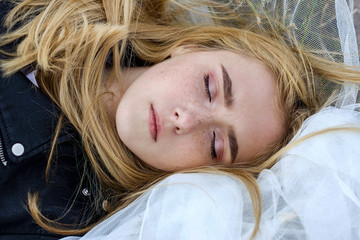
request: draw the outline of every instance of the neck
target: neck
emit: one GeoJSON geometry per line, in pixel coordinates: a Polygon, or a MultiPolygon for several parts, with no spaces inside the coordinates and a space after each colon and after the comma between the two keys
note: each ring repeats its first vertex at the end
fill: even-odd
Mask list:
{"type": "Polygon", "coordinates": [[[115,120],[117,107],[118,106],[122,96],[127,90],[131,85],[132,83],[136,81],[138,77],[146,71],[150,67],[133,67],[129,68],[123,68],[121,72],[121,81],[113,74],[112,75],[110,70],[105,73],[105,80],[109,80],[106,87],[106,91],[110,93],[105,96],[104,101],[105,107],[111,119],[115,120]]]}

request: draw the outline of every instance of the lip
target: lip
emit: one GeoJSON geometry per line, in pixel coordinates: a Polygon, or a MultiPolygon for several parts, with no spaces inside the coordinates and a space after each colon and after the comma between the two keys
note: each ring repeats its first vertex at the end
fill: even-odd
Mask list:
{"type": "Polygon", "coordinates": [[[153,107],[152,103],[150,106],[149,114],[149,118],[148,122],[149,130],[151,136],[154,140],[156,142],[158,138],[159,133],[160,135],[161,127],[160,120],[159,116],[153,107]]]}

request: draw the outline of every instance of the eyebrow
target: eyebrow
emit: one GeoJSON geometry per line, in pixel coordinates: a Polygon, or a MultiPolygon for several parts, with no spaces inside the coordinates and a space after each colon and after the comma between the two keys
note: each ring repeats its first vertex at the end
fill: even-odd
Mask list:
{"type": "MultiPolygon", "coordinates": [[[[222,69],[223,82],[224,98],[225,105],[229,108],[233,103],[232,86],[232,81],[226,69],[223,65],[221,65],[222,69]]],[[[235,160],[238,153],[238,145],[237,141],[233,127],[229,127],[228,132],[228,136],[230,148],[231,157],[231,161],[233,164],[235,160]]]]}
{"type": "Polygon", "coordinates": [[[226,69],[223,65],[221,65],[222,69],[223,80],[224,96],[224,100],[227,107],[229,107],[231,106],[233,102],[232,87],[232,81],[226,69]]]}
{"type": "Polygon", "coordinates": [[[231,126],[228,130],[228,135],[230,148],[231,156],[231,163],[234,163],[237,155],[238,153],[238,146],[236,137],[234,131],[232,127],[231,126]]]}

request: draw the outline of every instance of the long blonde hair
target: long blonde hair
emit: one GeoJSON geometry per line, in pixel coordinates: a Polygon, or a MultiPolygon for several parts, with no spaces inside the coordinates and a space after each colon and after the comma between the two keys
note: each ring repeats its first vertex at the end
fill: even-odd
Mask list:
{"type": "MultiPolygon", "coordinates": [[[[9,59],[1,61],[1,66],[5,75],[10,75],[29,65],[35,66],[37,81],[41,90],[51,98],[62,110],[62,116],[59,121],[57,130],[54,134],[55,139],[61,128],[63,118],[67,119],[81,135],[84,150],[100,184],[99,192],[102,199],[106,199],[108,216],[132,202],[141,193],[172,173],[161,171],[145,164],[126,148],[117,135],[114,123],[109,117],[104,107],[103,99],[107,94],[104,80],[106,61],[111,51],[113,63],[119,63],[124,59],[126,46],[130,43],[137,56],[153,64],[159,63],[167,58],[176,47],[187,44],[193,51],[220,50],[228,50],[254,58],[264,62],[276,78],[278,108],[285,123],[286,133],[279,142],[275,143],[262,153],[249,165],[215,166],[190,170],[187,172],[212,172],[232,175],[242,180],[247,187],[252,198],[256,223],[254,234],[258,229],[261,211],[260,194],[255,178],[263,169],[271,167],[282,153],[282,149],[295,134],[305,119],[318,111],[328,98],[321,95],[316,83],[317,78],[338,83],[347,82],[359,82],[359,73],[340,64],[330,62],[307,52],[296,45],[283,38],[282,33],[285,29],[274,23],[266,30],[259,28],[236,15],[231,15],[227,5],[219,4],[214,1],[204,1],[205,6],[211,6],[229,13],[226,19],[232,24],[224,24],[223,17],[209,16],[213,19],[205,24],[194,24],[186,17],[192,9],[173,0],[125,1],[99,0],[27,0],[18,2],[9,14],[5,22],[9,32],[0,37],[0,47],[18,40],[19,42],[15,52],[1,52],[8,55],[9,59]]],[[[36,204],[36,195],[29,195],[30,210],[35,220],[46,230],[61,234],[82,234],[91,229],[94,224],[78,230],[68,229],[48,219],[42,215],[36,204]]],[[[121,71],[120,64],[114,64],[111,70],[111,77],[116,77],[121,85],[121,71]]],[[[55,140],[48,160],[50,164],[55,147],[55,140]]]]}

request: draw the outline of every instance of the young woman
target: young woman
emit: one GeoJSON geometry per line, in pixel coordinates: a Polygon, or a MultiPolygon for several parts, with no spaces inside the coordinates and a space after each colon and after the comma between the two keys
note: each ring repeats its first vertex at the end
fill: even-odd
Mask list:
{"type": "MultiPolygon", "coordinates": [[[[299,129],[305,119],[318,111],[327,100],[329,94],[317,85],[318,79],[336,82],[359,82],[359,73],[304,51],[293,39],[284,38],[285,29],[266,18],[260,19],[271,27],[266,30],[239,17],[232,5],[209,1],[199,2],[194,6],[173,1],[21,1],[10,13],[6,21],[9,33],[2,35],[1,46],[16,43],[13,51],[6,49],[3,53],[7,58],[2,61],[3,72],[7,77],[22,70],[35,78],[37,86],[60,108],[61,113],[50,150],[49,165],[53,157],[61,162],[56,153],[56,145],[64,125],[69,122],[81,138],[81,145],[86,154],[83,160],[95,174],[96,186],[91,188],[96,192],[93,213],[101,207],[109,215],[131,203],[140,193],[171,174],[181,170],[225,172],[240,178],[249,189],[253,202],[257,229],[260,215],[259,204],[259,190],[255,179],[262,170],[271,167],[280,155],[279,150],[286,145],[299,129]],[[193,19],[188,21],[191,7],[210,6],[215,14],[203,24],[193,24],[193,19]],[[139,58],[143,63],[141,67],[134,65],[133,57],[139,58]],[[225,11],[229,16],[222,16],[225,11]]],[[[36,195],[29,195],[29,202],[32,215],[43,228],[61,234],[81,234],[92,228],[92,221],[85,222],[73,229],[68,230],[49,221],[46,215],[42,215],[36,204],[36,195]]]]}

